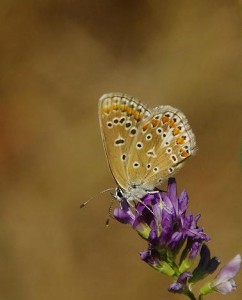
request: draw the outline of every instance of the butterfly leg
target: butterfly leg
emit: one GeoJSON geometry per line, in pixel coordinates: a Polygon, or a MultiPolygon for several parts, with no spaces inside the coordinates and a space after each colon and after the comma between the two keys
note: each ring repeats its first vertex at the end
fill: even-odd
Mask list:
{"type": "MultiPolygon", "coordinates": [[[[136,199],[137,202],[141,204],[153,215],[155,214],[153,212],[146,204],[142,203],[144,202],[139,199],[136,199]]],[[[137,213],[137,210],[136,211],[137,213]]]]}

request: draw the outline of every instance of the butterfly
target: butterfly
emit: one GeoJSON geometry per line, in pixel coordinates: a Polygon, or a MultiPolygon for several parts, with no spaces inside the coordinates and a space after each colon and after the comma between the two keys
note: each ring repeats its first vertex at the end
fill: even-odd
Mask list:
{"type": "Polygon", "coordinates": [[[194,134],[184,114],[179,110],[170,106],[161,106],[151,109],[135,98],[126,94],[120,93],[109,93],[103,95],[99,101],[99,117],[101,133],[104,147],[109,167],[114,178],[118,186],[115,191],[114,196],[117,199],[125,198],[129,202],[135,200],[139,200],[148,193],[152,193],[156,187],[182,167],[184,161],[195,153],[196,143],[194,134]]]}

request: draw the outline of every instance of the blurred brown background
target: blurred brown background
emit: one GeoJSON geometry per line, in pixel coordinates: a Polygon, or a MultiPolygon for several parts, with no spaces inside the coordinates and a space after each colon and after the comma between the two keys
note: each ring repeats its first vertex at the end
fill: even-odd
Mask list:
{"type": "MultiPolygon", "coordinates": [[[[141,1],[137,0],[121,1],[56,0],[28,1],[1,0],[0,8],[0,204],[0,299],[6,300],[121,299],[184,299],[183,296],[169,294],[166,289],[170,280],[156,272],[140,261],[138,253],[146,248],[145,244],[130,228],[113,221],[107,230],[104,225],[110,201],[110,194],[99,196],[84,209],[79,209],[80,203],[106,188],[116,186],[107,167],[100,136],[97,114],[98,99],[103,93],[121,91],[137,97],[152,106],[167,104],[180,108],[187,116],[197,137],[198,151],[177,176],[179,191],[186,187],[190,197],[189,210],[203,215],[200,223],[211,237],[210,247],[213,255],[218,255],[224,264],[236,254],[242,252],[241,169],[242,57],[242,1],[225,0],[177,1],[141,1]]],[[[237,276],[238,290],[229,295],[228,299],[242,299],[242,274],[237,276]]],[[[223,298],[215,293],[210,299],[223,298]]]]}

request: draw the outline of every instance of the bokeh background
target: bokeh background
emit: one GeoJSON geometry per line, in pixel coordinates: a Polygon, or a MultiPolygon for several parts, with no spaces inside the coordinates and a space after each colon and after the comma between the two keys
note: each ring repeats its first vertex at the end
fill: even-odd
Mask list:
{"type": "MultiPolygon", "coordinates": [[[[242,46],[242,1],[229,0],[174,1],[104,0],[100,1],[76,0],[32,0],[26,1],[2,0],[0,4],[0,248],[0,299],[6,300],[121,299],[184,299],[183,296],[169,294],[166,290],[170,280],[154,271],[139,259],[139,252],[147,246],[130,228],[113,221],[107,230],[105,224],[111,195],[95,195],[102,190],[116,186],[107,166],[100,136],[97,112],[98,99],[103,93],[120,91],[130,94],[153,106],[168,104],[179,108],[186,114],[197,137],[198,152],[176,176],[180,192],[185,187],[190,195],[189,211],[203,214],[200,223],[212,239],[209,244],[213,255],[219,256],[224,264],[236,254],[242,252],[241,182],[242,46]],[[85,209],[79,210],[79,204],[93,196],[97,197],[85,209]]],[[[242,298],[242,274],[237,276],[238,290],[226,298],[233,300],[242,298]]],[[[222,296],[214,294],[209,299],[217,299],[222,296]]]]}

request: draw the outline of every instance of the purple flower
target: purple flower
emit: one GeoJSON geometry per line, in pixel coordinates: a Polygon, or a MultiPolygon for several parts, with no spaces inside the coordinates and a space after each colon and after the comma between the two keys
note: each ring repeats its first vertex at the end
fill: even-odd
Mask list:
{"type": "Polygon", "coordinates": [[[236,285],[234,279],[233,279],[239,271],[241,267],[241,256],[238,254],[226,265],[222,268],[216,277],[213,281],[206,284],[201,288],[200,293],[201,295],[205,295],[214,291],[216,291],[224,295],[236,289],[236,285]]]}
{"type": "MultiPolygon", "coordinates": [[[[168,179],[168,186],[167,191],[163,191],[155,190],[150,192],[131,206],[127,200],[123,198],[118,199],[121,207],[114,209],[114,217],[121,223],[130,225],[147,243],[147,250],[140,252],[140,258],[150,266],[159,272],[167,275],[173,278],[174,282],[169,286],[168,291],[175,293],[181,293],[186,295],[191,299],[196,299],[191,289],[194,283],[204,278],[216,270],[220,262],[216,256],[211,258],[210,249],[204,244],[211,238],[204,232],[202,227],[198,226],[198,222],[201,216],[200,214],[194,215],[191,213],[187,213],[188,201],[188,197],[187,193],[184,189],[179,196],[177,193],[176,182],[174,178],[168,179]],[[196,258],[200,252],[200,261],[193,271],[191,270],[196,258]]],[[[239,254],[220,271],[215,280],[206,284],[200,291],[200,296],[216,291],[226,294],[236,288],[233,278],[240,269],[241,259],[239,254]]]]}
{"type": "Polygon", "coordinates": [[[233,279],[235,276],[239,271],[241,267],[241,256],[238,254],[226,265],[222,268],[216,277],[217,278],[213,281],[212,286],[214,289],[222,294],[226,294],[236,289],[235,281],[233,279]]]}
{"type": "Polygon", "coordinates": [[[186,215],[186,212],[188,204],[188,196],[185,190],[179,196],[177,195],[176,182],[174,178],[170,178],[168,182],[168,188],[167,192],[159,191],[155,191],[146,195],[143,199],[137,203],[135,210],[131,208],[125,199],[120,202],[120,208],[114,209],[114,216],[119,222],[129,224],[144,238],[149,242],[150,247],[164,249],[173,253],[173,257],[177,254],[186,241],[190,258],[194,258],[198,253],[200,246],[203,241],[208,241],[209,237],[204,233],[202,228],[196,225],[201,215],[194,216],[191,214],[186,215]]]}
{"type": "Polygon", "coordinates": [[[182,273],[178,278],[177,281],[171,284],[168,288],[169,291],[175,293],[180,293],[184,292],[184,290],[186,287],[186,285],[188,278],[192,277],[192,274],[188,272],[186,272],[182,273]]]}
{"type": "Polygon", "coordinates": [[[127,201],[125,199],[121,201],[121,207],[114,210],[114,217],[120,222],[124,224],[128,224],[133,225],[134,221],[135,221],[135,217],[132,211],[129,206],[127,201]]]}
{"type": "Polygon", "coordinates": [[[194,283],[204,278],[209,274],[213,273],[217,268],[220,263],[219,259],[216,257],[211,258],[210,251],[208,247],[204,244],[203,243],[200,253],[200,257],[201,257],[198,265],[195,269],[192,274],[193,274],[192,278],[188,281],[194,283]]]}
{"type": "Polygon", "coordinates": [[[127,224],[131,225],[143,238],[148,239],[149,233],[150,233],[150,229],[146,221],[142,215],[140,214],[134,213],[125,198],[120,203],[120,208],[116,208],[114,211],[114,216],[120,223],[127,224]]]}
{"type": "Polygon", "coordinates": [[[153,252],[156,250],[147,250],[149,251],[144,251],[140,253],[140,255],[141,259],[147,263],[152,267],[161,273],[165,274],[169,276],[173,276],[175,273],[175,271],[167,262],[159,260],[157,257],[159,256],[154,254],[153,252]]]}
{"type": "Polygon", "coordinates": [[[202,231],[204,230],[196,225],[200,217],[200,214],[194,217],[191,213],[186,216],[186,212],[188,204],[188,196],[185,190],[181,193],[180,197],[177,196],[176,183],[174,178],[170,178],[168,184],[168,189],[167,193],[161,192],[161,198],[164,203],[164,208],[162,211],[162,218],[161,225],[163,230],[160,236],[160,241],[161,245],[167,246],[174,250],[179,251],[185,240],[191,238],[193,242],[197,241],[200,242],[209,240],[209,237],[202,231]]]}

